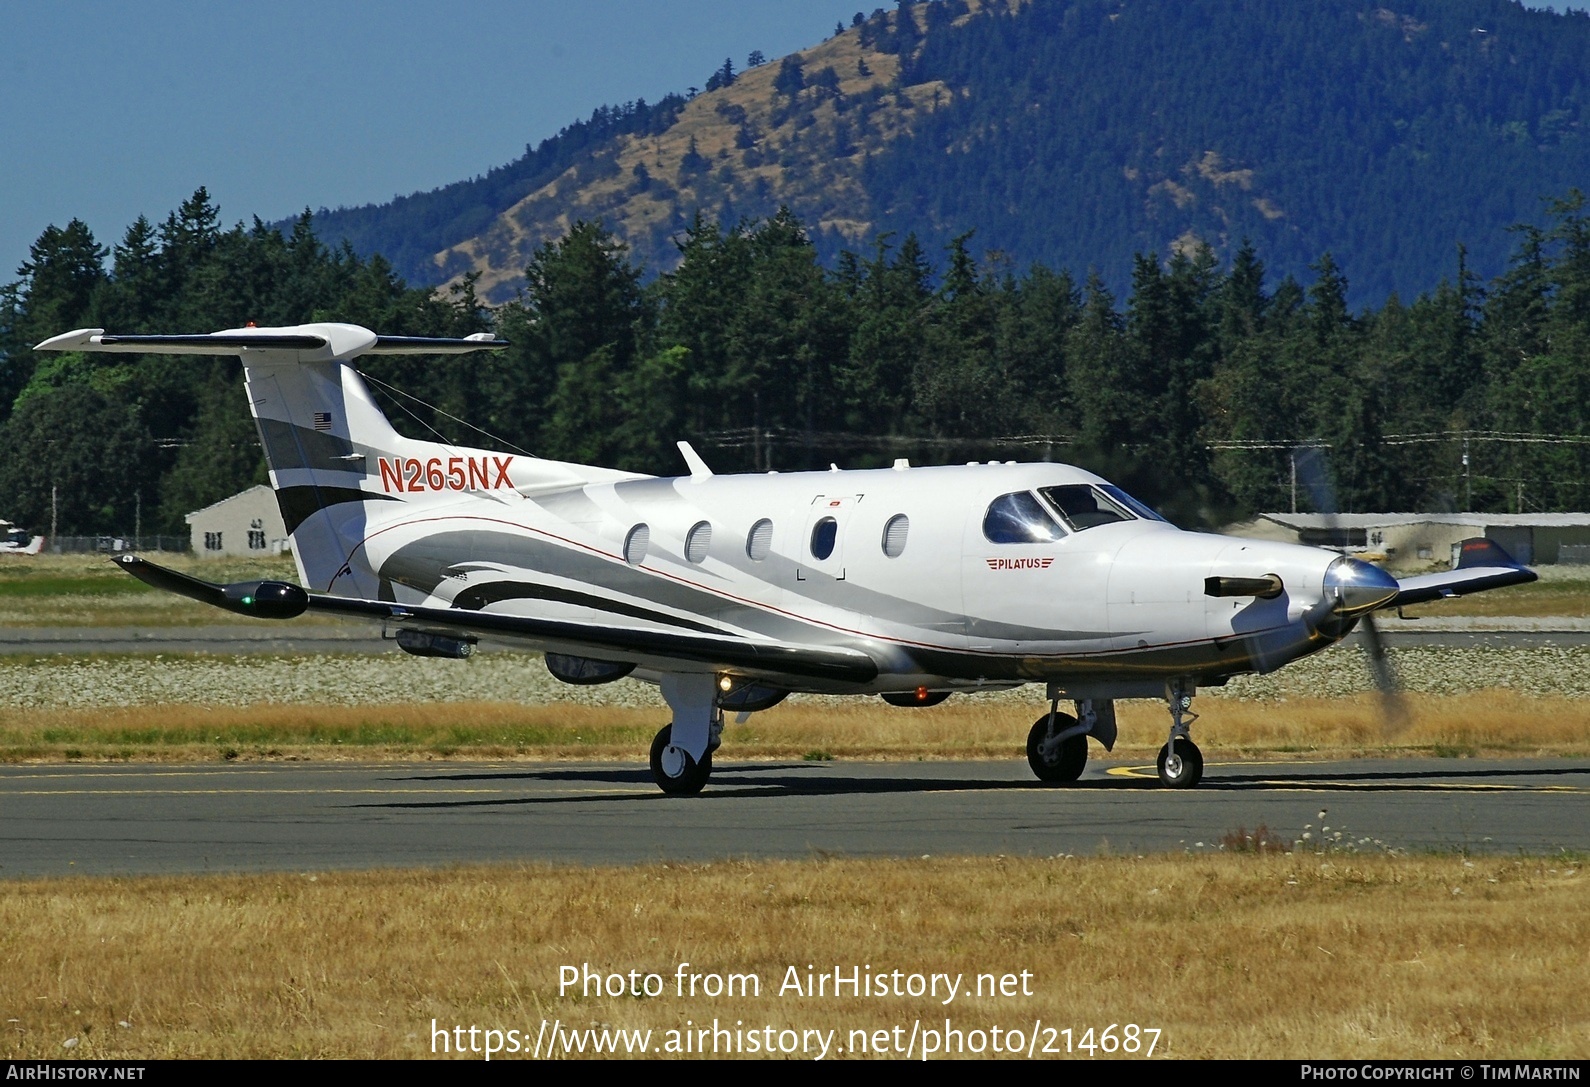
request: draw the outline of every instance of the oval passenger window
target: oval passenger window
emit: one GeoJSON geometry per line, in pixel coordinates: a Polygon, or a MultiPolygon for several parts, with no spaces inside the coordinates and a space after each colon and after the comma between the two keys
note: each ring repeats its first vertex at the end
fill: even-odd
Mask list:
{"type": "Polygon", "coordinates": [[[909,520],[905,514],[897,514],[889,519],[885,526],[882,539],[882,550],[887,557],[898,558],[905,550],[909,528],[909,520]]]}
{"type": "Polygon", "coordinates": [[[765,518],[757,521],[752,527],[747,537],[746,550],[748,556],[751,560],[760,562],[767,558],[770,553],[774,526],[771,520],[765,518]]]}
{"type": "Polygon", "coordinates": [[[638,565],[645,559],[649,545],[649,526],[642,523],[634,526],[627,535],[624,544],[624,558],[630,565],[638,565]]]}
{"type": "Polygon", "coordinates": [[[709,522],[703,521],[693,526],[687,536],[685,547],[685,555],[688,561],[695,564],[702,563],[707,556],[710,545],[712,530],[709,522]]]}
{"type": "Polygon", "coordinates": [[[810,542],[811,555],[819,560],[825,560],[831,556],[835,548],[838,527],[836,519],[828,516],[818,521],[813,529],[810,542]]]}

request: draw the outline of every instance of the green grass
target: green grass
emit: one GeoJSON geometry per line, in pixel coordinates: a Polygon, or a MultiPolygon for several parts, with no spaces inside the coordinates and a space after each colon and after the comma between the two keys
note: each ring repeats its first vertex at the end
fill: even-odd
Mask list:
{"type": "Polygon", "coordinates": [[[147,594],[156,590],[127,575],[118,573],[118,577],[80,576],[44,576],[33,578],[0,578],[0,599],[55,597],[81,595],[147,594]]]}

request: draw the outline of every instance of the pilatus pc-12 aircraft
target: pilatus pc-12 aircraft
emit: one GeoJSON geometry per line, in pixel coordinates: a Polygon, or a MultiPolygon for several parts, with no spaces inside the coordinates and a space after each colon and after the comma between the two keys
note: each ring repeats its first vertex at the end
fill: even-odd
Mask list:
{"type": "Polygon", "coordinates": [[[1193,787],[1202,775],[1202,758],[1190,735],[1192,695],[1240,673],[1268,672],[1338,641],[1376,610],[1533,580],[1536,576],[1484,539],[1466,542],[1457,569],[1398,581],[1373,565],[1323,549],[1182,531],[1105,479],[1061,463],[1018,463],[718,476],[683,442],[679,445],[691,474],[671,479],[406,438],[394,431],[353,365],[362,355],[459,353],[506,346],[486,333],[455,341],[381,336],[358,326],[330,323],[173,336],[118,336],[85,329],[48,339],[38,350],[238,355],[303,586],[273,581],[215,585],[128,555],[115,560],[144,582],[242,614],[284,620],[311,610],[380,621],[395,629],[398,646],[415,655],[465,657],[480,637],[541,649],[550,672],[570,684],[604,683],[630,675],[658,684],[673,716],[651,744],[651,771],[665,793],[697,793],[708,779],[726,711],[741,720],[797,691],[880,696],[895,706],[929,706],[955,693],[1045,683],[1049,706],[1028,734],[1028,759],[1040,780],[1067,783],[1083,773],[1090,737],[1110,750],[1116,737],[1114,699],[1163,698],[1171,721],[1157,765],[1164,786],[1193,787]]]}

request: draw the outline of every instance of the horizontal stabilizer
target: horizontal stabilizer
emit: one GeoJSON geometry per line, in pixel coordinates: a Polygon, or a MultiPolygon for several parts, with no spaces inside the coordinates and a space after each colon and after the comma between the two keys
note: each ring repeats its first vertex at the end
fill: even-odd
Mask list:
{"type": "Polygon", "coordinates": [[[381,336],[359,326],[332,322],[277,328],[244,327],[209,334],[129,335],[107,334],[104,329],[82,329],[49,338],[34,347],[38,351],[65,351],[214,355],[242,355],[257,351],[309,353],[299,361],[347,360],[365,354],[453,354],[508,347],[509,343],[485,332],[461,338],[381,336]]]}

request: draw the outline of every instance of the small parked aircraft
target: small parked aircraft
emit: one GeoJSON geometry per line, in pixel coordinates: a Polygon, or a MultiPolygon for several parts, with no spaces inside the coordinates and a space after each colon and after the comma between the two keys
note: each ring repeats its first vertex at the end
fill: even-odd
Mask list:
{"type": "Polygon", "coordinates": [[[1338,641],[1375,610],[1535,580],[1535,575],[1483,538],[1466,542],[1457,569],[1400,580],[1361,560],[1317,548],[1182,531],[1105,479],[1066,464],[1014,462],[852,471],[715,475],[687,443],[678,443],[690,474],[670,479],[406,438],[393,430],[352,363],[368,353],[445,354],[506,347],[487,333],[456,340],[380,336],[356,325],[326,323],[280,328],[238,328],[207,335],[119,336],[88,328],[48,339],[37,350],[237,355],[303,585],[274,581],[216,585],[126,554],[114,560],[144,582],[242,614],[285,620],[310,610],[386,622],[408,653],[463,658],[481,637],[542,649],[550,673],[569,684],[605,683],[630,675],[658,684],[673,716],[651,744],[651,771],[665,793],[697,793],[707,781],[727,711],[742,720],[796,692],[879,695],[894,706],[931,706],[954,693],[1045,683],[1050,708],[1031,727],[1026,748],[1033,771],[1045,782],[1075,781],[1086,765],[1089,739],[1113,748],[1116,698],[1164,699],[1171,722],[1157,765],[1164,786],[1191,787],[1202,777],[1202,758],[1189,733],[1194,692],[1245,672],[1269,672],[1338,641]]]}

